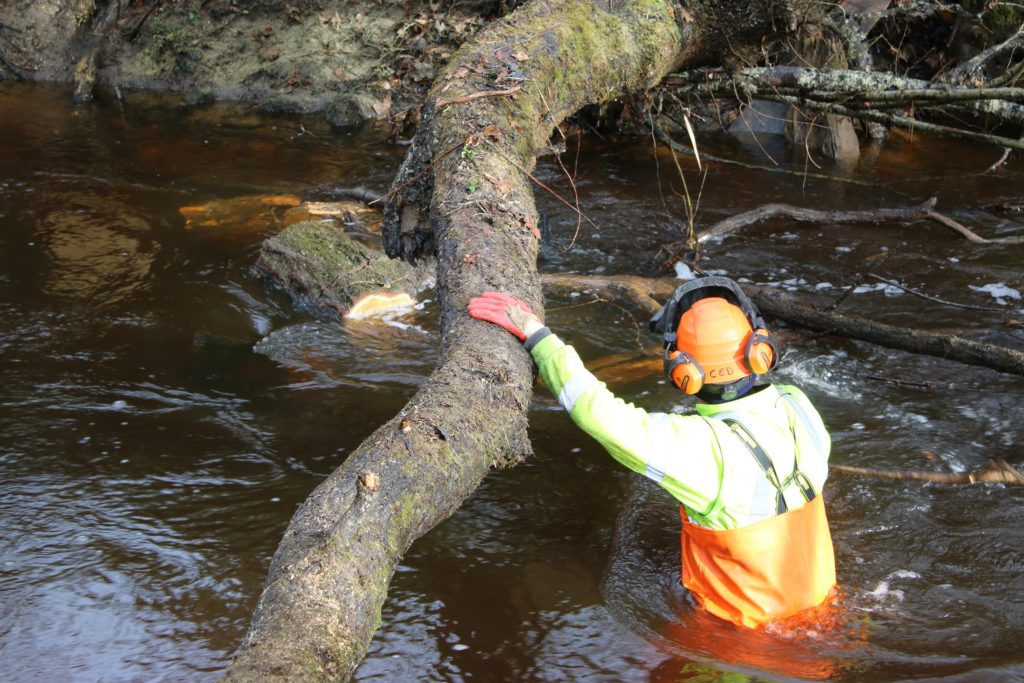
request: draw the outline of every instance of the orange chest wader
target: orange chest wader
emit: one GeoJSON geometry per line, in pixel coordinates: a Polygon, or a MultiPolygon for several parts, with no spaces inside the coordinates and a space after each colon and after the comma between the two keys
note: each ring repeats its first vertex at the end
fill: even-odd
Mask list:
{"type": "MultiPolygon", "coordinates": [[[[834,552],[822,496],[800,485],[808,502],[794,510],[787,510],[778,478],[766,454],[741,426],[726,420],[741,437],[778,491],[778,515],[744,527],[722,530],[712,530],[693,524],[681,507],[682,583],[706,610],[723,619],[752,628],[767,622],[785,618],[822,603],[836,584],[834,552]]],[[[794,468],[794,473],[786,481],[804,476],[794,468]]]]}

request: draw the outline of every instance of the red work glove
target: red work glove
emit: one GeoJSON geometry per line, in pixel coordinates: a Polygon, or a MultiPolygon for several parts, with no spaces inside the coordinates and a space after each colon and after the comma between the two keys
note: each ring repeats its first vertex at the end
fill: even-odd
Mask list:
{"type": "Polygon", "coordinates": [[[542,323],[530,310],[525,303],[518,299],[509,295],[493,291],[483,293],[481,296],[471,299],[468,305],[468,312],[472,317],[499,325],[514,335],[521,341],[525,342],[529,334],[542,327],[542,323]]]}

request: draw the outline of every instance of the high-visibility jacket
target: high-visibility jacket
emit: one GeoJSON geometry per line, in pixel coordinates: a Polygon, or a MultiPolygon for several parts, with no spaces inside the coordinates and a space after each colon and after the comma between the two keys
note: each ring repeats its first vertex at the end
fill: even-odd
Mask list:
{"type": "Polygon", "coordinates": [[[751,627],[820,604],[835,584],[833,551],[820,493],[827,476],[830,439],[818,413],[797,387],[766,385],[743,397],[723,404],[696,404],[696,415],[647,412],[614,396],[596,377],[586,370],[574,349],[550,333],[536,341],[529,350],[545,383],[579,427],[592,436],[621,464],[657,482],[682,505],[683,582],[703,606],[716,615],[751,627]]]}

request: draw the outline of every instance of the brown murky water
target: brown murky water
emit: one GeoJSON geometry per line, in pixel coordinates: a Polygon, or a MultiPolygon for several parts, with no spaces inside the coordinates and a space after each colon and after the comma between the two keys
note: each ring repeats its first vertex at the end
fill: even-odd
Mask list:
{"type": "MultiPolygon", "coordinates": [[[[278,229],[279,214],[208,228],[187,228],[178,208],[218,199],[281,193],[306,194],[321,184],[385,189],[404,152],[370,134],[348,135],[305,120],[257,118],[218,108],[188,109],[167,100],[137,97],[72,109],[62,89],[0,84],[0,675],[4,680],[210,680],[223,667],[244,632],[273,550],[297,503],[375,427],[397,411],[432,365],[438,336],[431,307],[394,325],[347,326],[313,321],[249,275],[259,240],[278,229]]],[[[793,679],[1001,681],[1024,680],[1024,494],[1019,487],[949,487],[833,476],[827,488],[842,590],[838,624],[797,633],[744,633],[695,612],[677,586],[676,514],[667,497],[620,468],[573,427],[551,398],[538,393],[530,421],[537,456],[515,470],[493,473],[460,512],[415,544],[394,579],[380,629],[357,680],[621,680],[680,681],[793,679]]],[[[996,455],[1021,465],[1022,378],[779,327],[788,348],[778,378],[805,386],[834,433],[833,462],[891,469],[974,470],[996,455]],[[868,379],[867,375],[958,384],[955,392],[899,387],[868,379]]],[[[1024,334],[1002,322],[1023,317],[1021,247],[974,246],[936,224],[808,227],[777,220],[706,246],[706,267],[753,281],[779,283],[827,302],[867,270],[949,300],[995,307],[995,312],[955,309],[872,286],[846,300],[844,308],[934,330],[963,330],[1022,348],[1024,334]]],[[[1022,165],[981,176],[999,154],[956,144],[902,139],[857,173],[864,186],[713,165],[700,204],[706,222],[770,201],[838,208],[891,207],[939,195],[941,209],[986,235],[1024,234],[1021,219],[981,207],[1021,201],[1022,165]]],[[[661,157],[661,180],[670,208],[666,216],[651,148],[586,141],[578,186],[596,230],[587,226],[568,252],[576,221],[556,203],[540,198],[552,220],[541,261],[545,270],[625,272],[647,268],[660,244],[674,239],[682,213],[670,187],[671,160],[661,157]]],[[[651,343],[627,311],[580,296],[550,303],[549,323],[590,359],[639,356],[651,343]]],[[[656,371],[622,372],[613,385],[621,395],[655,410],[682,405],[660,382],[656,371]]],[[[765,164],[758,146],[709,137],[706,151],[765,164]]],[[[780,147],[761,141],[781,164],[800,169],[780,147]]],[[[541,166],[545,179],[560,183],[553,167],[541,166]]]]}

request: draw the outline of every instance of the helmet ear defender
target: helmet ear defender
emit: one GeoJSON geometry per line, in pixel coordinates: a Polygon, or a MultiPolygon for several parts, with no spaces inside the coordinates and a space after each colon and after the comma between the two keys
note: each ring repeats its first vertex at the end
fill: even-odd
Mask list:
{"type": "Polygon", "coordinates": [[[745,345],[744,356],[745,363],[754,375],[764,375],[776,366],[778,356],[776,346],[769,332],[762,327],[753,331],[745,345]]]}
{"type": "Polygon", "coordinates": [[[704,385],[705,373],[699,363],[684,351],[677,350],[672,347],[666,347],[664,358],[664,368],[666,376],[678,389],[689,395],[697,394],[704,385]]]}

